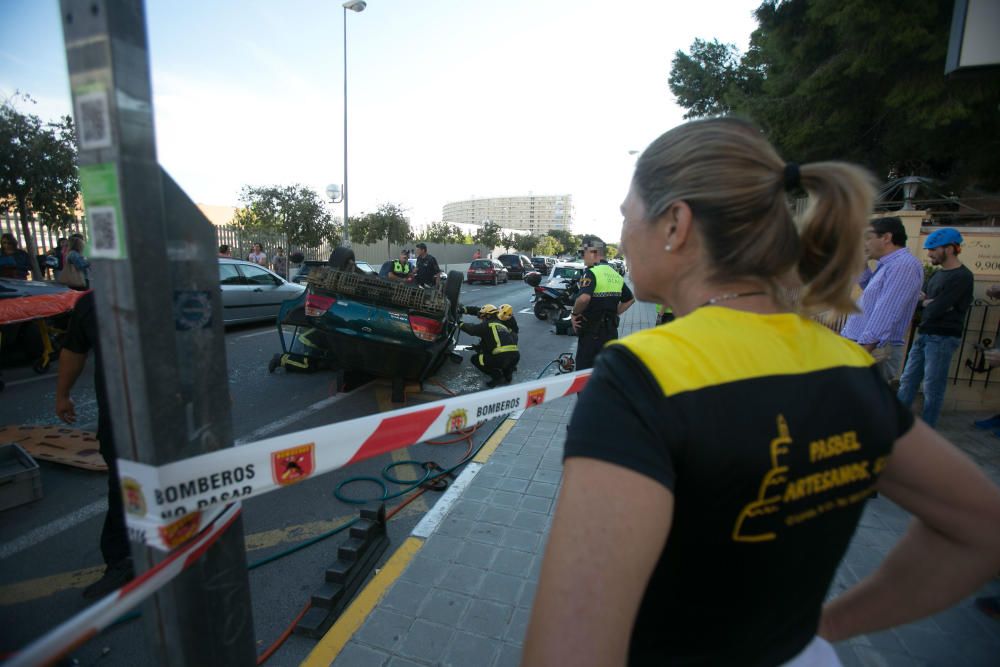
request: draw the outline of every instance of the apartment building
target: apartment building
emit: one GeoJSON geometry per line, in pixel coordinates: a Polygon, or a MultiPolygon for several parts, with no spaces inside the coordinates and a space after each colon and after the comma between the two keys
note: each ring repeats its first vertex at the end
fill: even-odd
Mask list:
{"type": "Polygon", "coordinates": [[[484,221],[489,220],[505,228],[526,231],[533,234],[542,235],[552,230],[571,230],[573,214],[572,195],[536,195],[530,194],[525,196],[478,198],[448,203],[443,206],[442,220],[447,223],[481,225],[484,221]]]}

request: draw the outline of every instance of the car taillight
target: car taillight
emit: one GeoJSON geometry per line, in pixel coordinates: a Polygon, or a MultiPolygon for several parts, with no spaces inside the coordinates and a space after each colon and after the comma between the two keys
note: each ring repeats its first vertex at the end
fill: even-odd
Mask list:
{"type": "Polygon", "coordinates": [[[323,296],[315,294],[307,294],[305,304],[305,316],[317,317],[323,315],[337,300],[333,297],[323,296]]]}
{"type": "Polygon", "coordinates": [[[426,341],[434,341],[440,334],[443,328],[443,321],[414,315],[410,315],[409,320],[411,328],[415,336],[426,341]]]}

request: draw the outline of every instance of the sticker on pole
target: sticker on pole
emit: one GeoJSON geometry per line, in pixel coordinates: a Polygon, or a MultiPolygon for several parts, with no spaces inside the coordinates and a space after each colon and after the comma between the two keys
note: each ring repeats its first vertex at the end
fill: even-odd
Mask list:
{"type": "Polygon", "coordinates": [[[124,229],[118,185],[118,174],[116,166],[111,162],[101,164],[80,166],[80,180],[84,201],[90,246],[87,252],[92,258],[124,259],[126,255],[124,239],[124,229]]]}
{"type": "Polygon", "coordinates": [[[76,115],[79,131],[79,145],[82,150],[108,148],[112,147],[112,132],[108,100],[106,91],[102,89],[76,95],[76,115]]]}

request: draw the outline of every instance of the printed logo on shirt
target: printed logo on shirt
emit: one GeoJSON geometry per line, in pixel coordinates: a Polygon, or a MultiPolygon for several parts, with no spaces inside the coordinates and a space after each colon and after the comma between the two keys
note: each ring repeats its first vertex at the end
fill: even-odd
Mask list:
{"type": "Polygon", "coordinates": [[[885,467],[886,456],[871,460],[854,457],[845,463],[840,457],[863,450],[855,430],[832,435],[809,442],[808,448],[795,446],[784,416],[780,414],[776,417],[777,435],[770,443],[770,467],[763,476],[756,499],[744,506],[733,525],[732,540],[739,542],[761,542],[775,540],[781,530],[813,519],[825,513],[850,506],[865,499],[871,494],[878,475],[885,467]]]}

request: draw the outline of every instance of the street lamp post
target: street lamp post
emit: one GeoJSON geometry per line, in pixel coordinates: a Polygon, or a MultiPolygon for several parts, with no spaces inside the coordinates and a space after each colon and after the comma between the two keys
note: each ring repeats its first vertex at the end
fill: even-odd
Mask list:
{"type": "Polygon", "coordinates": [[[366,7],[366,2],[362,0],[348,0],[342,4],[344,12],[343,38],[344,50],[344,164],[343,189],[343,232],[344,246],[350,247],[348,207],[348,116],[347,93],[347,10],[361,13],[366,7]]]}

